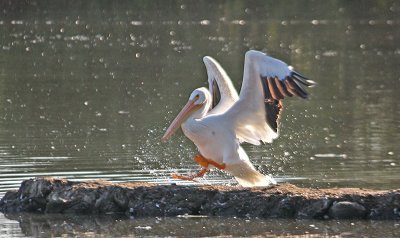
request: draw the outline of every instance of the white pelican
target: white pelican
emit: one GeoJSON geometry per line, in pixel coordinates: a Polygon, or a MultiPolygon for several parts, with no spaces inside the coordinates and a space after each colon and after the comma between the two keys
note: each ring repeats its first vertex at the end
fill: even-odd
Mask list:
{"type": "Polygon", "coordinates": [[[281,99],[295,95],[306,99],[308,95],[304,88],[315,85],[315,82],[308,79],[298,73],[285,63],[258,51],[250,50],[245,55],[243,82],[239,96],[227,74],[217,61],[207,55],[203,59],[208,74],[209,90],[203,87],[195,89],[191,94],[187,103],[168,128],[162,138],[164,142],[173,135],[181,125],[184,134],[196,145],[200,153],[194,160],[203,167],[200,172],[192,176],[172,175],[176,178],[190,180],[203,176],[210,168],[214,167],[225,171],[234,176],[240,185],[247,187],[258,186],[266,186],[276,183],[271,177],[263,175],[255,169],[244,150],[240,145],[244,142],[259,145],[263,142],[269,142],[278,137],[278,131],[279,117],[282,106],[281,99]]]}

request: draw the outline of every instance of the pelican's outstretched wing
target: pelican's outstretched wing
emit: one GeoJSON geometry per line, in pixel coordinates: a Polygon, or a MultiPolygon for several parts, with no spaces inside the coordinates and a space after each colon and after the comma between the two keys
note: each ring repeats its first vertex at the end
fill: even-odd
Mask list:
{"type": "Polygon", "coordinates": [[[227,117],[231,119],[235,128],[236,135],[239,140],[254,144],[260,144],[260,141],[266,142],[270,142],[278,136],[278,124],[279,114],[282,108],[281,99],[295,95],[299,96],[303,98],[307,98],[308,94],[304,88],[315,85],[315,82],[308,79],[296,72],[284,62],[266,55],[262,52],[251,50],[246,53],[245,57],[243,82],[240,94],[240,98],[231,108],[227,113],[227,117]]]}
{"type": "Polygon", "coordinates": [[[206,67],[208,76],[209,90],[212,96],[212,108],[209,112],[208,115],[214,114],[218,114],[223,113],[229,109],[239,98],[238,94],[233,85],[229,77],[223,68],[219,64],[216,60],[208,56],[203,57],[203,61],[206,67]]]}

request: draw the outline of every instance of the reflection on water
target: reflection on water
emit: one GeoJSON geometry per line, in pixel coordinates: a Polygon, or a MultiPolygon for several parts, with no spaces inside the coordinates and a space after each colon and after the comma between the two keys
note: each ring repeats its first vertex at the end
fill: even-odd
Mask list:
{"type": "MultiPolygon", "coordinates": [[[[278,2],[274,1],[231,1],[227,2],[199,1],[190,4],[180,1],[129,1],[125,2],[63,1],[49,1],[0,1],[0,91],[0,197],[7,190],[17,187],[21,180],[36,176],[47,175],[78,179],[104,179],[114,181],[138,180],[159,183],[171,183],[170,172],[190,173],[199,169],[192,159],[196,153],[195,147],[180,133],[165,145],[159,142],[166,127],[185,102],[193,88],[206,85],[206,73],[201,59],[205,55],[213,56],[224,66],[238,88],[240,87],[244,53],[249,49],[263,50],[295,66],[297,70],[317,81],[318,85],[310,91],[311,97],[306,101],[291,99],[284,102],[280,137],[271,145],[257,146],[243,145],[258,169],[283,181],[289,181],[304,186],[357,186],[373,188],[398,188],[400,184],[400,114],[398,90],[400,86],[400,6],[397,1],[353,2],[332,0],[321,3],[309,1],[278,2]]],[[[214,170],[201,183],[234,183],[229,176],[214,170]]]]}
{"type": "MultiPolygon", "coordinates": [[[[8,228],[15,227],[19,222],[20,228],[24,236],[37,237],[64,237],[68,236],[81,237],[92,237],[97,236],[112,237],[175,236],[195,237],[214,236],[231,236],[235,237],[244,236],[255,236],[306,237],[336,236],[341,237],[399,237],[400,233],[400,223],[393,221],[388,222],[380,221],[359,221],[353,220],[333,221],[270,219],[266,220],[258,219],[218,218],[196,217],[158,218],[128,219],[112,215],[104,216],[49,215],[18,214],[9,216],[5,223],[0,223],[0,237],[8,237],[12,235],[15,237],[22,236],[22,234],[10,234],[3,231],[8,228]]],[[[0,214],[0,221],[4,220],[4,216],[0,214]]]]}

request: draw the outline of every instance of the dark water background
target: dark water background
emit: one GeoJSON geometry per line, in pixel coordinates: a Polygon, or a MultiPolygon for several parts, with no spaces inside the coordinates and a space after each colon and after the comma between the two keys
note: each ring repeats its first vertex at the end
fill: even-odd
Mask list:
{"type": "MultiPolygon", "coordinates": [[[[311,92],[309,100],[291,99],[285,100],[280,137],[272,144],[261,146],[243,145],[258,169],[277,178],[301,186],[324,187],[364,187],[378,189],[400,188],[400,92],[400,2],[394,1],[111,1],[0,1],[0,6],[0,198],[7,190],[16,188],[23,179],[39,176],[55,176],[78,180],[91,179],[105,179],[113,181],[146,181],[163,184],[173,182],[168,175],[172,172],[189,173],[199,168],[192,159],[196,152],[195,147],[180,133],[166,144],[159,142],[165,129],[183,105],[194,88],[206,85],[206,74],[202,61],[203,55],[209,55],[217,59],[230,75],[239,90],[241,84],[244,53],[250,49],[262,50],[293,65],[298,71],[319,83],[311,92]]],[[[19,219],[0,216],[0,234],[31,235],[10,224],[19,219]]],[[[200,181],[204,183],[234,183],[228,175],[214,171],[200,181]]],[[[398,228],[398,223],[387,222],[376,226],[383,229],[398,228]]],[[[295,221],[257,221],[252,222],[289,224],[295,221]]],[[[334,230],[320,229],[316,234],[337,234],[334,230]]],[[[246,227],[247,221],[236,220],[238,227],[246,227]]],[[[191,225],[195,221],[187,219],[176,223],[191,225]]],[[[370,227],[371,223],[356,223],[360,226],[370,227]]],[[[162,222],[173,223],[177,221],[163,218],[162,222]]],[[[231,234],[231,230],[225,229],[219,234],[231,234]]],[[[153,224],[152,235],[159,230],[153,224]]],[[[202,219],[206,222],[215,223],[214,219],[202,219]]],[[[335,222],[322,225],[335,227],[335,222]]]]}

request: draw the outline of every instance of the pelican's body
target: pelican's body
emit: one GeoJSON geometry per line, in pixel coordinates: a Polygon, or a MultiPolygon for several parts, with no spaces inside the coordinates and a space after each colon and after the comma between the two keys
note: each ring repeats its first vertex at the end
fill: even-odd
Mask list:
{"type": "MultiPolygon", "coordinates": [[[[235,140],[235,135],[232,129],[231,122],[226,118],[226,114],[220,114],[218,115],[214,115],[206,116],[202,118],[189,118],[186,122],[182,124],[182,129],[185,135],[197,146],[200,153],[202,155],[206,158],[211,158],[216,162],[223,163],[224,153],[237,150],[237,144],[235,140]],[[225,122],[223,126],[221,126],[221,122],[225,122]]],[[[229,160],[233,162],[234,157],[229,160]]]]}
{"type": "Polygon", "coordinates": [[[203,175],[210,165],[224,170],[234,176],[240,185],[248,187],[255,186],[267,186],[275,182],[271,177],[262,175],[254,168],[240,143],[245,142],[258,145],[262,142],[270,142],[278,136],[278,124],[279,114],[282,107],[281,102],[283,98],[295,95],[306,98],[307,94],[303,87],[315,85],[313,81],[309,80],[292,70],[288,65],[261,52],[252,50],[246,53],[242,88],[239,96],[226,72],[215,60],[207,56],[203,58],[208,74],[209,89],[199,88],[193,91],[186,105],[171,124],[162,139],[167,140],[181,125],[183,132],[197,147],[201,155],[200,161],[195,160],[205,168],[201,175],[203,175]]]}

